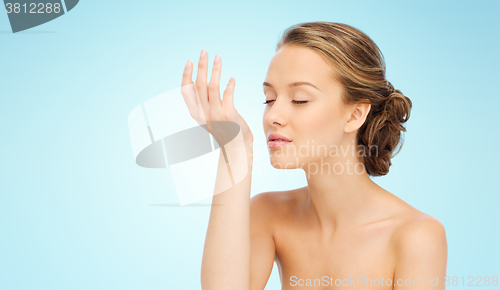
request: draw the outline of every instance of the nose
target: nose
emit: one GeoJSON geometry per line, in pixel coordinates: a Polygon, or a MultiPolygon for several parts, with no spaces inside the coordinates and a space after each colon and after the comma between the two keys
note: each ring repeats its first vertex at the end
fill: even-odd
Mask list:
{"type": "Polygon", "coordinates": [[[265,120],[269,125],[274,126],[282,126],[286,124],[286,111],[285,104],[281,104],[285,101],[283,100],[285,99],[281,98],[281,103],[279,98],[277,98],[272,104],[265,117],[265,120]]]}

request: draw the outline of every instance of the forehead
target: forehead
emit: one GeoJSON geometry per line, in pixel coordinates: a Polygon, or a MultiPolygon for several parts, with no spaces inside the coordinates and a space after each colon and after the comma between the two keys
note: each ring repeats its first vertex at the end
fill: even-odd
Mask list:
{"type": "Polygon", "coordinates": [[[332,77],[332,68],[323,58],[319,53],[309,48],[298,46],[284,46],[278,50],[270,62],[266,78],[266,81],[273,82],[282,82],[307,81],[315,83],[319,85],[328,83],[333,81],[332,77]]]}

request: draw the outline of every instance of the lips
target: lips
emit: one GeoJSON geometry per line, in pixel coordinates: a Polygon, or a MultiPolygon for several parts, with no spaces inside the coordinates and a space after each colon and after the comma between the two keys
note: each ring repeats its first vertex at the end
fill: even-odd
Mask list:
{"type": "Polygon", "coordinates": [[[288,144],[292,142],[290,141],[269,141],[268,146],[270,148],[277,148],[288,145],[288,144]]]}
{"type": "Polygon", "coordinates": [[[287,137],[280,134],[275,133],[268,135],[268,147],[271,148],[276,148],[280,147],[285,146],[290,143],[291,143],[291,140],[287,137]]]}
{"type": "Polygon", "coordinates": [[[292,140],[287,137],[277,133],[273,133],[268,136],[268,141],[283,141],[292,142],[290,141],[292,140]]]}

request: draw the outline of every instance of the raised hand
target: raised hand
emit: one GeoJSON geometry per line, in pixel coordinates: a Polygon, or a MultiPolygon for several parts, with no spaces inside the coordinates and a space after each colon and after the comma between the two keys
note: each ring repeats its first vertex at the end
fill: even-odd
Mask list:
{"type": "Polygon", "coordinates": [[[231,77],[223,94],[223,99],[221,100],[219,83],[220,79],[222,64],[220,56],[216,55],[214,62],[210,81],[207,86],[208,55],[206,51],[202,50],[200,56],[198,67],[196,82],[192,82],[193,63],[188,60],[183,73],[181,91],[190,113],[195,120],[212,134],[219,144],[226,144],[227,138],[232,135],[228,130],[230,122],[237,124],[242,133],[245,145],[252,147],[253,143],[253,135],[247,124],[234,107],[234,101],[235,80],[231,77]]]}

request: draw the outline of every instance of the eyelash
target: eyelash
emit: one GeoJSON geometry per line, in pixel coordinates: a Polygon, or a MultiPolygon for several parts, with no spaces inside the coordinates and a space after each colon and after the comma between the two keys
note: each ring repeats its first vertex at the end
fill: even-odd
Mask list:
{"type": "MultiPolygon", "coordinates": [[[[307,101],[298,101],[292,100],[292,103],[299,104],[303,104],[309,102],[307,101]]],[[[275,100],[268,100],[270,101],[266,101],[262,104],[267,104],[274,101],[275,100]]]]}

